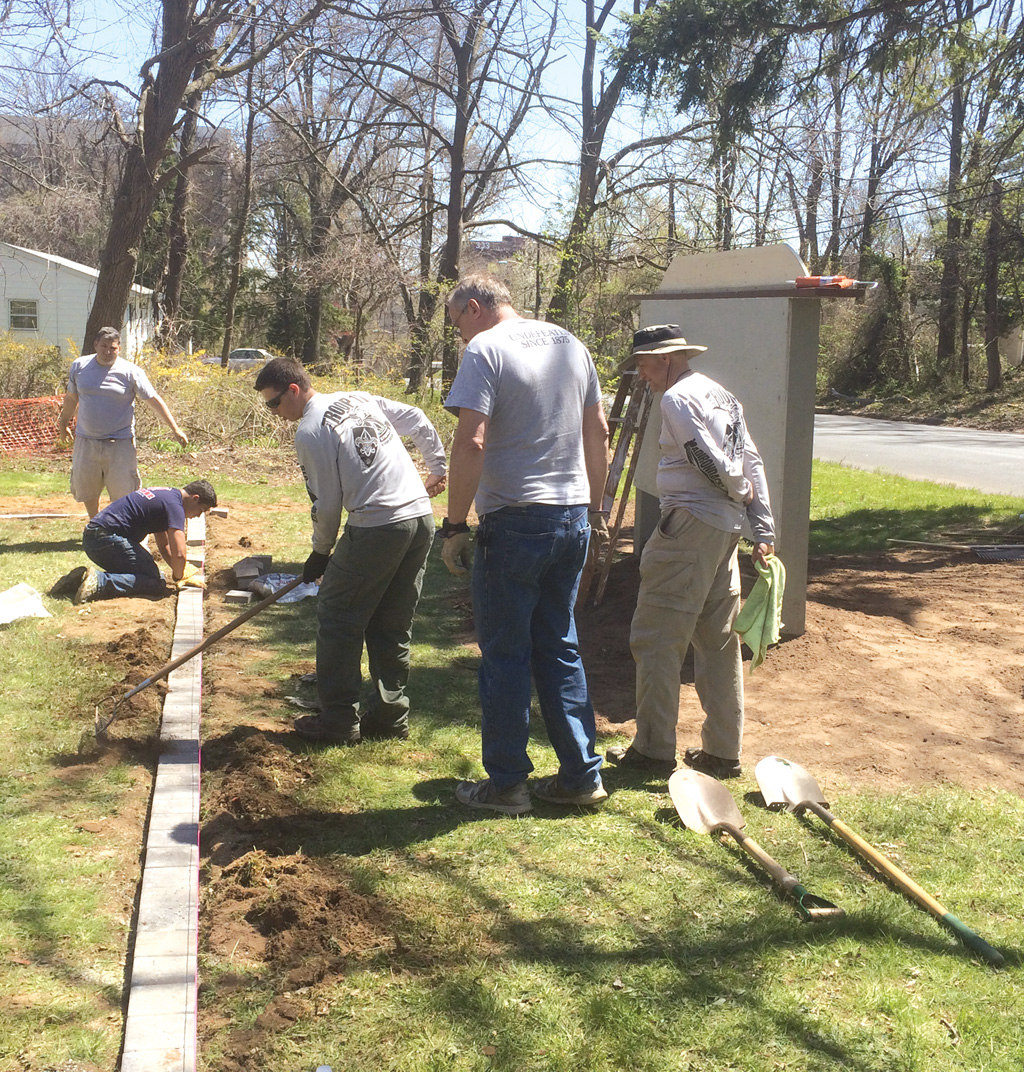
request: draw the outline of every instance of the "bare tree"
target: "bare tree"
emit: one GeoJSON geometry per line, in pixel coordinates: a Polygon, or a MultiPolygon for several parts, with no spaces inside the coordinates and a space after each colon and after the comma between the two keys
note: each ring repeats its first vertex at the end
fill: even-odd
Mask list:
{"type": "MultiPolygon", "coordinates": [[[[170,144],[182,121],[185,102],[223,79],[234,77],[269,54],[319,16],[328,0],[314,0],[291,21],[280,3],[247,4],[239,0],[207,0],[200,10],[192,0],[162,0],[159,51],[143,63],[134,117],[123,117],[106,85],[113,120],[124,149],[122,173],[114,197],[112,221],[100,259],[96,295],[86,328],[86,340],[93,338],[100,327],[109,323],[120,324],[134,278],[142,236],[159,192],[178,174],[178,169],[187,169],[211,150],[203,146],[175,165],[167,162],[170,144]],[[273,27],[259,51],[245,55],[241,42],[253,20],[273,27]]],[[[93,81],[88,88],[104,85],[93,81]]]]}

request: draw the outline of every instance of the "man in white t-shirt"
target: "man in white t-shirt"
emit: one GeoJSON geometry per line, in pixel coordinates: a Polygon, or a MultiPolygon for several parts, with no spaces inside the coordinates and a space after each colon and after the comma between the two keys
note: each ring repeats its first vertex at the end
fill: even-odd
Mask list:
{"type": "Polygon", "coordinates": [[[677,325],[658,325],[635,332],[632,353],[639,377],[661,396],[661,457],[657,473],[661,523],[643,548],[640,567],[641,583],[629,640],[636,665],[636,735],[630,746],[608,748],[607,758],[624,767],[667,776],[675,767],[681,666],[692,641],[695,654],[695,687],[705,715],[701,746],[685,749],[686,765],[720,779],[738,776],[744,718],[742,666],[739,637],[731,628],[741,605],[737,550],[741,532],[748,523],[754,539],[753,559],[762,563],[774,552],[774,525],[762,459],[746,428],[741,404],[728,390],[688,366],[691,356],[708,348],[687,342],[677,325]]]}
{"type": "Polygon", "coordinates": [[[120,357],[120,332],[111,326],[100,329],[94,342],[96,353],[77,358],[71,365],[67,389],[58,419],[58,441],[69,439],[69,424],[77,412],[71,475],[71,493],[75,500],[84,504],[91,519],[98,513],[100,496],[105,486],[112,503],[140,488],[134,428],[136,398],[146,402],[170,429],[175,439],[184,447],[189,441],[140,367],[120,357]]]}
{"type": "Polygon", "coordinates": [[[412,625],[435,528],[429,498],[445,490],[446,470],[444,447],[430,420],[419,408],[363,392],[317,393],[304,367],[289,358],[274,358],[261,369],[254,384],[269,408],[284,420],[298,422],[294,444],[312,506],[312,550],[303,569],[306,583],[322,578],[317,604],[316,674],[320,713],[295,718],[296,734],[317,743],[353,745],[368,739],[407,738],[409,702],[405,689],[409,678],[412,625]],[[412,438],[430,471],[425,485],[402,441],[402,436],[412,438]],[[365,643],[372,686],[365,706],[361,705],[361,658],[365,643]],[[339,540],[343,509],[348,516],[339,540]]]}
{"type": "Polygon", "coordinates": [[[559,761],[558,773],[532,783],[535,797],[568,805],[592,805],[608,797],[600,778],[601,757],[596,753],[594,716],[577,642],[574,605],[592,524],[608,530],[600,512],[607,471],[607,430],[596,371],[585,345],[558,325],[523,319],[516,313],[505,285],[487,275],[465,277],[448,298],[447,315],[467,346],[445,405],[460,419],[452,448],[448,514],[442,529],[444,562],[452,572],[464,571],[469,547],[468,513],[474,502],[479,519],[472,579],[474,617],[482,658],[479,674],[483,762],[488,778],[458,783],[455,797],[465,805],[515,815],[531,810],[527,778],[533,767],[527,755],[532,676],[548,735],[559,761]]]}

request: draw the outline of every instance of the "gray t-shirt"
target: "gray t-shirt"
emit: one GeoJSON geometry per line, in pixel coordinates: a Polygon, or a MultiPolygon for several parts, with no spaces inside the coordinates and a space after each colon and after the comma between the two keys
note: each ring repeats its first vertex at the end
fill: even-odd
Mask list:
{"type": "Polygon", "coordinates": [[[466,347],[462,362],[444,406],[457,415],[462,406],[482,413],[489,417],[482,475],[475,499],[477,514],[482,515],[506,506],[533,503],[556,505],[588,504],[590,495],[584,457],[582,431],[583,410],[601,402],[598,378],[588,349],[570,333],[557,325],[518,318],[504,321],[474,337],[466,347]]]}
{"type": "Polygon", "coordinates": [[[69,371],[68,391],[79,396],[75,435],[90,439],[132,439],[134,432],[134,405],[136,398],[146,400],[155,397],[157,393],[140,367],[118,356],[110,367],[101,365],[93,355],[84,355],[73,362],[69,371]]]}

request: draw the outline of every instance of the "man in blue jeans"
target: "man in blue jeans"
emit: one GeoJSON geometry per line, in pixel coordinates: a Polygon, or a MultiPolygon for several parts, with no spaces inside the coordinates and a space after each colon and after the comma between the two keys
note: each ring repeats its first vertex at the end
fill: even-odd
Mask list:
{"type": "Polygon", "coordinates": [[[91,600],[133,595],[158,596],[165,593],[166,586],[157,563],[142,542],[152,534],[161,555],[171,568],[172,580],[178,586],[185,582],[189,568],[186,556],[185,520],[202,515],[217,504],[216,492],[206,480],[190,482],[183,488],[141,488],[109,504],[88,523],[83,534],[83,549],[99,571],[77,566],[51,588],[51,596],[72,594],[76,605],[91,600]]]}
{"type": "Polygon", "coordinates": [[[484,274],[464,277],[447,301],[448,315],[467,347],[445,406],[459,418],[452,449],[447,518],[442,529],[444,561],[452,573],[465,572],[469,555],[468,513],[474,501],[480,520],[472,579],[474,617],[482,658],[478,681],[482,715],[482,760],[488,778],[458,784],[455,797],[467,806],[518,816],[532,808],[527,778],[534,767],[527,756],[532,676],[547,732],[559,761],[558,773],[532,783],[537,798],[568,805],[592,805],[608,797],[600,777],[601,757],[596,753],[594,716],[577,642],[574,605],[591,529],[608,534],[600,506],[607,474],[607,430],[596,372],[586,347],[564,328],[519,317],[504,284],[484,274]]]}

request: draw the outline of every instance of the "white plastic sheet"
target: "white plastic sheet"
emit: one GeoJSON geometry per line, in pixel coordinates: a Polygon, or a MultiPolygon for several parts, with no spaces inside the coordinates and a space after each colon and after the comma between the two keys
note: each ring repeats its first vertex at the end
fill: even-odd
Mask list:
{"type": "Polygon", "coordinates": [[[0,624],[6,624],[22,618],[31,617],[45,618],[53,616],[43,607],[41,594],[27,583],[20,583],[0,594],[0,624]]]}
{"type": "MultiPolygon", "coordinates": [[[[261,576],[251,584],[250,589],[262,599],[283,587],[295,579],[296,575],[276,573],[271,573],[261,576]]],[[[297,586],[278,601],[282,604],[296,602],[310,596],[317,597],[319,589],[318,583],[310,582],[297,586]]]]}

